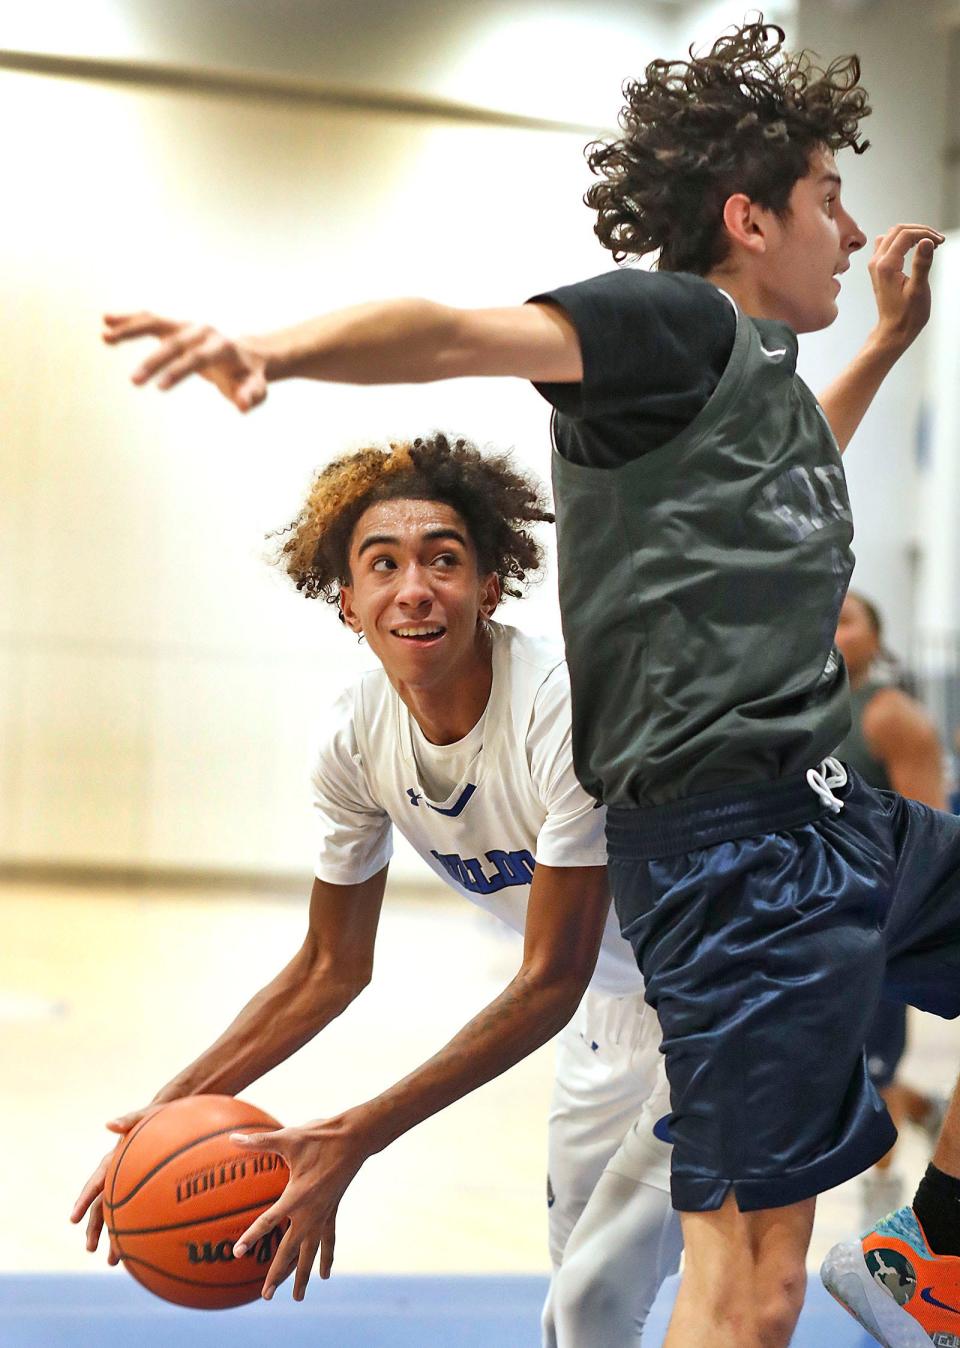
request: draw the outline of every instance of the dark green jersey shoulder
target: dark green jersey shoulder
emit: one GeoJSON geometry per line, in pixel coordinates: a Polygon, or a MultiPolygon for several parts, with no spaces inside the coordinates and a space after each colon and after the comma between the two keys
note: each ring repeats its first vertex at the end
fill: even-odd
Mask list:
{"type": "Polygon", "coordinates": [[[770,780],[814,765],[842,740],[850,723],[844,667],[832,639],[853,563],[851,514],[837,443],[814,396],[796,373],[797,337],[786,324],[750,319],[739,312],[733,349],[720,382],[702,411],[676,438],[614,469],[584,467],[563,457],[564,437],[575,432],[562,413],[555,413],[553,466],[557,516],[561,610],[572,686],[575,764],[586,789],[609,804],[649,806],[752,781],[770,780]]]}

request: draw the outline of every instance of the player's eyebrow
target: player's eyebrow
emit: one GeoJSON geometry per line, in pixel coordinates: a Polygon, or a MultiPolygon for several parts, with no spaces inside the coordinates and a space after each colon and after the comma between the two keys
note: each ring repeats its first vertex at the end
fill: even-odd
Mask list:
{"type": "Polygon", "coordinates": [[[398,546],[400,540],[395,536],[380,534],[375,534],[367,537],[360,545],[358,549],[358,557],[363,555],[365,551],[372,547],[379,546],[398,546]]]}
{"type": "Polygon", "coordinates": [[[842,179],[836,172],[828,171],[823,174],[818,181],[821,184],[834,184],[838,189],[842,187],[842,179]]]}
{"type": "MultiPolygon", "coordinates": [[[[438,540],[449,539],[460,543],[465,549],[468,547],[467,540],[461,532],[451,527],[441,527],[436,529],[427,531],[422,535],[423,541],[429,542],[438,540]]],[[[377,534],[366,537],[358,548],[357,554],[358,560],[370,547],[381,546],[399,546],[400,540],[397,536],[382,534],[377,534]]]]}
{"type": "Polygon", "coordinates": [[[434,530],[427,531],[423,536],[424,541],[433,541],[445,539],[450,539],[459,542],[465,549],[468,546],[467,541],[463,534],[459,531],[451,527],[447,526],[438,528],[434,530]]]}

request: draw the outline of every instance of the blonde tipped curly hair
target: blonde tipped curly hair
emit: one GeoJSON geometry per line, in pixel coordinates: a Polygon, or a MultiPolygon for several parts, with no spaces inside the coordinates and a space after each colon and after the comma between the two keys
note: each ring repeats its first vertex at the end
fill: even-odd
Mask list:
{"type": "Polygon", "coordinates": [[[305,596],[337,604],[341,586],[349,581],[349,550],[354,528],[365,510],[377,502],[394,499],[424,499],[444,502],[461,515],[476,551],[480,573],[497,573],[503,594],[519,596],[524,582],[543,565],[542,548],[529,530],[531,524],[554,521],[538,482],[515,469],[506,453],[484,455],[470,442],[437,434],[383,447],[368,447],[334,460],[317,474],[299,516],[280,534],[275,559],[305,596]]]}

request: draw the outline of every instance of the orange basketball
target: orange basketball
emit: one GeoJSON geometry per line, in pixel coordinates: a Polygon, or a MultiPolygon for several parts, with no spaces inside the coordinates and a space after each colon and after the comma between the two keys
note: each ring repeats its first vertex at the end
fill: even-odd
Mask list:
{"type": "Polygon", "coordinates": [[[239,1259],[233,1258],[232,1245],[254,1220],[281,1195],[289,1175],[284,1160],[275,1154],[242,1150],[229,1142],[230,1133],[270,1131],[281,1126],[274,1118],[251,1105],[229,1096],[199,1095],[173,1101],[137,1124],[118,1144],[108,1166],[104,1190],[104,1219],[114,1248],[133,1277],[155,1294],[180,1305],[202,1309],[223,1309],[253,1301],[260,1295],[265,1276],[282,1234],[277,1227],[239,1259]]]}

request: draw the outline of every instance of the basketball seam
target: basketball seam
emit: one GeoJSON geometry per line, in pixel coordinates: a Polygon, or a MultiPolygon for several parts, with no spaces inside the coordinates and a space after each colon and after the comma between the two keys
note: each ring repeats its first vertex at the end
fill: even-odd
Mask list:
{"type": "Polygon", "coordinates": [[[135,1256],[125,1258],[125,1263],[136,1264],[171,1280],[181,1282],[208,1290],[229,1291],[262,1283],[265,1278],[265,1273],[255,1278],[227,1284],[212,1284],[203,1280],[187,1278],[182,1275],[174,1274],[135,1256]]]}
{"type": "MultiPolygon", "coordinates": [[[[111,1189],[111,1197],[109,1201],[104,1197],[103,1203],[104,1211],[104,1217],[108,1233],[108,1240],[114,1235],[108,1217],[108,1209],[111,1214],[114,1207],[113,1201],[120,1167],[127,1154],[129,1145],[154,1115],[141,1120],[131,1131],[118,1141],[117,1146],[121,1148],[113,1174],[111,1189]]],[[[120,1259],[124,1259],[123,1249],[117,1239],[117,1249],[120,1259]]]]}
{"type": "Polygon", "coordinates": [[[148,1172],[141,1179],[127,1195],[117,1202],[112,1201],[116,1186],[116,1180],[120,1164],[126,1155],[126,1147],[120,1158],[114,1176],[114,1182],[111,1189],[111,1200],[107,1205],[112,1212],[125,1204],[156,1174],[173,1160],[201,1143],[245,1129],[255,1129],[264,1127],[263,1123],[250,1121],[236,1124],[193,1139],[189,1143],[166,1156],[148,1172]]]}
{"type": "Polygon", "coordinates": [[[115,1193],[120,1166],[125,1158],[129,1146],[135,1137],[139,1135],[151,1118],[155,1117],[155,1113],[143,1119],[131,1130],[119,1139],[117,1145],[121,1150],[114,1172],[109,1206],[113,1208],[113,1197],[115,1193]]]}
{"type": "MultiPolygon", "coordinates": [[[[147,1228],[125,1229],[114,1234],[122,1234],[126,1236],[136,1236],[171,1231],[198,1226],[264,1207],[264,1200],[260,1200],[242,1207],[204,1217],[195,1217],[189,1220],[163,1226],[155,1226],[147,1228]]],[[[283,1190],[275,1196],[266,1200],[266,1207],[278,1200],[283,1190]]]]}

